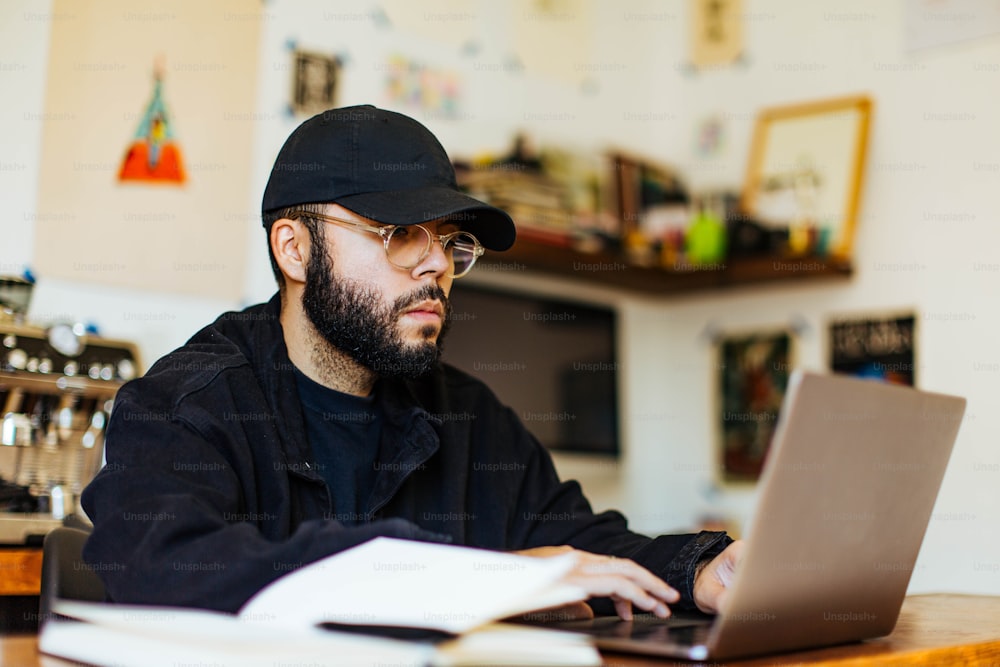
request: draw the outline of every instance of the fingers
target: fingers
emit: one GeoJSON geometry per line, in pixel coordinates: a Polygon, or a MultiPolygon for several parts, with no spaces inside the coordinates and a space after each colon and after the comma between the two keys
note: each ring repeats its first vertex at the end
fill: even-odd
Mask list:
{"type": "Polygon", "coordinates": [[[701,570],[694,584],[694,600],[697,607],[702,611],[709,613],[718,613],[722,608],[740,562],[742,558],[743,542],[738,540],[732,543],[701,570]]]}
{"type": "Polygon", "coordinates": [[[578,551],[578,563],[567,578],[572,583],[581,587],[591,596],[609,597],[613,600],[616,610],[620,617],[626,620],[631,620],[633,606],[661,617],[667,617],[671,614],[667,604],[679,600],[679,593],[649,571],[630,560],[592,554],[578,551]]]}
{"type": "Polygon", "coordinates": [[[524,555],[539,557],[550,557],[572,552],[577,563],[564,580],[579,587],[592,597],[609,597],[613,602],[617,613],[623,620],[632,620],[634,607],[664,618],[671,616],[668,604],[679,601],[680,594],[662,580],[632,560],[580,551],[566,545],[555,547],[541,547],[515,552],[524,555]]]}
{"type": "Polygon", "coordinates": [[[680,594],[661,579],[653,574],[648,570],[629,559],[619,558],[612,556],[601,556],[593,554],[584,554],[587,558],[581,564],[586,571],[596,574],[606,574],[622,576],[626,578],[655,597],[666,602],[677,602],[680,598],[680,594]]]}
{"type": "Polygon", "coordinates": [[[633,621],[632,606],[629,601],[621,599],[613,599],[614,604],[617,615],[622,619],[626,621],[633,621]]]}

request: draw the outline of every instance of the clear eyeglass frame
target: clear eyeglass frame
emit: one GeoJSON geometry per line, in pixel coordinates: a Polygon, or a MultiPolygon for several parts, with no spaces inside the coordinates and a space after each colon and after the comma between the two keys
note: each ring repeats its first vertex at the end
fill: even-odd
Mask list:
{"type": "MultiPolygon", "coordinates": [[[[300,218],[312,218],[326,222],[373,233],[382,238],[384,251],[390,264],[399,269],[411,270],[425,260],[430,253],[433,242],[440,242],[443,250],[450,263],[451,269],[446,275],[455,279],[468,275],[478,259],[486,250],[473,234],[461,230],[447,234],[435,234],[421,224],[409,225],[375,225],[355,220],[350,220],[328,215],[299,210],[292,213],[289,217],[300,218]],[[399,255],[399,251],[390,251],[391,240],[403,238],[396,233],[400,231],[405,232],[414,228],[419,228],[427,238],[424,247],[415,260],[401,263],[392,258],[399,255]],[[456,254],[464,255],[468,260],[466,265],[456,259],[456,254]]],[[[396,244],[396,248],[403,247],[396,244]]]]}

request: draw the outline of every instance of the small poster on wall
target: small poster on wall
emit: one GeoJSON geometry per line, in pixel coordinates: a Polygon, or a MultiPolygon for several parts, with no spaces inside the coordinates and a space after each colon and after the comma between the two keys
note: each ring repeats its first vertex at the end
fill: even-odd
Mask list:
{"type": "Polygon", "coordinates": [[[830,369],[834,372],[875,379],[892,383],[911,386],[915,386],[915,366],[914,359],[916,318],[913,313],[867,317],[845,318],[835,319],[830,325],[830,369]]]}
{"type": "Polygon", "coordinates": [[[742,0],[691,0],[689,4],[691,19],[690,46],[691,62],[697,68],[717,67],[731,64],[738,60],[744,50],[742,0]]]}
{"type": "Polygon", "coordinates": [[[385,94],[390,105],[417,109],[425,114],[445,118],[453,118],[458,117],[461,93],[461,78],[456,70],[433,67],[398,54],[393,54],[389,59],[386,67],[385,94]]]}
{"type": "Polygon", "coordinates": [[[334,55],[295,49],[293,53],[293,71],[291,99],[291,107],[293,114],[300,116],[312,116],[337,106],[336,99],[341,63],[339,58],[334,55]]]}
{"type": "Polygon", "coordinates": [[[722,481],[726,483],[754,482],[759,478],[772,438],[792,367],[792,335],[790,331],[782,329],[726,336],[719,340],[719,416],[722,481]]]}
{"type": "Polygon", "coordinates": [[[163,67],[162,60],[154,67],[154,87],[152,96],[143,113],[136,131],[123,159],[118,176],[119,181],[134,181],[182,184],[186,179],[181,150],[174,137],[173,124],[164,101],[163,86],[163,67]]]}

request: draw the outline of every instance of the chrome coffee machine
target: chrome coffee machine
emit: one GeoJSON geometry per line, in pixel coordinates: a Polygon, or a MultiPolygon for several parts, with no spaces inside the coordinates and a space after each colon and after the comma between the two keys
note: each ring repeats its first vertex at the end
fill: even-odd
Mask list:
{"type": "Polygon", "coordinates": [[[35,326],[0,317],[0,500],[0,544],[25,544],[39,542],[47,532],[70,518],[83,516],[78,504],[81,492],[102,466],[105,428],[115,394],[121,385],[139,374],[138,352],[134,344],[88,335],[81,325],[35,326]]]}

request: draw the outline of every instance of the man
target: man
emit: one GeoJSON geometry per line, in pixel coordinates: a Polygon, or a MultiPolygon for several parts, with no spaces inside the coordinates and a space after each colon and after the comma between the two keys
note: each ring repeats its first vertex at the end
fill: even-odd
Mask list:
{"type": "Polygon", "coordinates": [[[560,483],[547,452],[481,382],[438,362],[452,282],[470,270],[483,249],[505,250],[514,242],[515,230],[509,215],[459,192],[446,151],[426,128],[406,116],[368,106],[329,110],[306,121],[293,132],[278,155],[263,197],[263,218],[279,292],[269,303],[223,315],[119,392],[107,433],[107,465],[83,493],[83,506],[95,527],[83,554],[103,578],[111,601],[191,606],[234,611],[263,586],[292,569],[381,535],[523,552],[540,558],[574,549],[578,565],[567,577],[596,598],[609,598],[620,615],[629,618],[633,606],[666,617],[672,604],[717,611],[741,547],[722,533],[647,538],[630,532],[619,513],[594,514],[576,482],[560,483]]]}

